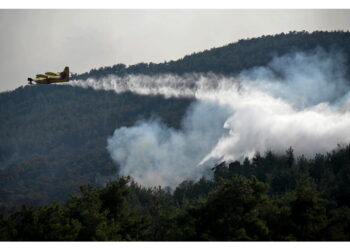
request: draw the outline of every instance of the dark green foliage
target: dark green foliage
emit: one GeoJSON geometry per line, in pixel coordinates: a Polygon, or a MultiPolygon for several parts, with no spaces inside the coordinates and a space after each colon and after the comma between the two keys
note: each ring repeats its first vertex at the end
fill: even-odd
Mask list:
{"type": "Polygon", "coordinates": [[[213,188],[214,182],[207,180],[203,177],[197,182],[195,182],[191,180],[187,180],[181,183],[176,189],[174,193],[174,198],[177,203],[181,205],[183,205],[187,202],[189,202],[194,199],[201,198],[199,197],[207,196],[211,189],[213,188]]]}
{"type": "Polygon", "coordinates": [[[263,221],[259,217],[259,206],[263,205],[267,198],[265,192],[267,186],[255,179],[250,180],[239,176],[235,176],[228,180],[223,180],[215,190],[208,195],[207,201],[188,210],[189,215],[194,218],[194,223],[195,233],[188,239],[193,240],[255,240],[264,239],[268,233],[268,229],[263,221]]]}
{"type": "Polygon", "coordinates": [[[242,164],[239,162],[223,163],[214,168],[214,177],[211,181],[203,178],[197,181],[186,181],[180,184],[172,194],[167,188],[156,187],[152,188],[143,187],[128,178],[123,177],[108,183],[103,189],[88,185],[82,186],[79,194],[72,195],[65,203],[40,206],[36,208],[25,206],[14,210],[4,209],[0,216],[0,240],[71,240],[88,241],[92,240],[107,241],[123,240],[134,241],[180,241],[189,240],[193,241],[276,240],[298,240],[302,241],[335,240],[350,240],[350,209],[344,202],[344,198],[347,194],[346,176],[338,181],[338,174],[344,172],[350,159],[349,146],[323,155],[316,155],[314,159],[297,158],[291,167],[291,147],[284,156],[268,152],[264,155],[258,154],[250,161],[246,158],[242,164]],[[275,181],[285,175],[287,182],[275,181]],[[334,177],[325,182],[329,174],[334,177]],[[264,176],[259,168],[267,172],[264,176]]]}
{"type": "Polygon", "coordinates": [[[149,236],[146,230],[150,224],[146,217],[136,214],[133,210],[129,208],[126,201],[129,190],[127,186],[128,179],[122,178],[117,181],[111,182],[104,188],[99,190],[90,186],[81,186],[81,195],[74,195],[63,205],[59,205],[54,203],[48,206],[42,206],[38,208],[24,207],[13,213],[7,216],[1,215],[0,220],[1,224],[0,231],[1,240],[19,240],[26,241],[30,240],[41,241],[48,241],[57,240],[64,241],[77,240],[81,241],[94,240],[104,241],[109,240],[146,240],[149,236]]]}
{"type": "Polygon", "coordinates": [[[80,222],[69,217],[65,211],[57,204],[53,203],[53,204],[35,209],[24,206],[18,211],[10,215],[9,218],[3,218],[2,223],[4,223],[2,228],[2,240],[18,240],[25,241],[30,240],[39,241],[37,240],[46,241],[68,241],[76,239],[81,226],[80,222]],[[4,235],[5,231],[7,235],[4,235]]]}
{"type": "Polygon", "coordinates": [[[326,200],[320,199],[318,192],[314,190],[308,186],[299,186],[295,192],[295,198],[291,201],[290,205],[291,209],[291,218],[290,220],[292,224],[290,226],[292,229],[294,226],[294,234],[296,239],[303,240],[316,240],[320,239],[320,230],[325,226],[326,222],[326,207],[325,209],[326,200]]]}

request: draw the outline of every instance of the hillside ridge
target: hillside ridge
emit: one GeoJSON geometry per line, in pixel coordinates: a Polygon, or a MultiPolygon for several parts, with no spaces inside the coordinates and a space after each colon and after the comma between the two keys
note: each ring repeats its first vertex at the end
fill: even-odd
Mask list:
{"type": "Polygon", "coordinates": [[[278,56],[295,51],[305,51],[314,49],[317,47],[323,47],[326,51],[333,48],[342,49],[345,54],[350,55],[350,31],[315,31],[311,33],[304,31],[299,32],[291,31],[291,32],[246,39],[241,39],[236,42],[219,47],[209,49],[187,55],[180,59],[167,61],[163,63],[146,63],[142,62],[128,66],[124,64],[116,64],[112,66],[101,67],[97,69],[92,69],[88,72],[73,75],[73,79],[82,79],[93,78],[97,79],[110,74],[121,76],[129,74],[141,74],[152,75],[162,73],[182,74],[195,72],[200,73],[204,73],[211,72],[226,75],[233,75],[237,74],[241,71],[256,66],[262,66],[267,64],[274,56],[278,56]]]}

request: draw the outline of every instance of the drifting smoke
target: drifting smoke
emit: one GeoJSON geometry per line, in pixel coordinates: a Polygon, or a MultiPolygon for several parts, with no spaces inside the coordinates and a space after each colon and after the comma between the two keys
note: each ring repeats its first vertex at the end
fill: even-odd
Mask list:
{"type": "Polygon", "coordinates": [[[187,112],[182,122],[181,131],[170,128],[156,120],[140,121],[132,127],[119,127],[108,140],[107,148],[113,160],[121,165],[120,174],[133,176],[140,184],[151,186],[158,185],[174,187],[187,178],[195,179],[203,175],[211,165],[219,160],[241,160],[245,157],[252,157],[255,153],[268,151],[281,152],[292,146],[296,155],[314,156],[315,153],[323,153],[336,148],[338,144],[346,144],[350,142],[350,86],[345,77],[346,60],[341,53],[327,53],[320,48],[310,53],[295,53],[275,58],[265,67],[258,67],[243,72],[238,76],[229,78],[212,74],[203,75],[197,74],[183,76],[169,75],[150,76],[132,75],[125,77],[110,76],[101,80],[74,81],[73,85],[92,87],[99,89],[112,89],[117,92],[130,91],[145,95],[162,95],[166,97],[192,97],[196,99],[187,112]]]}

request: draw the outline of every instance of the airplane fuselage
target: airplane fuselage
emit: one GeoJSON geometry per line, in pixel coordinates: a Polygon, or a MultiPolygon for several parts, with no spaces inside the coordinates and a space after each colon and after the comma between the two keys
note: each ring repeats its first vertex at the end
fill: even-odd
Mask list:
{"type": "Polygon", "coordinates": [[[47,84],[63,82],[67,82],[69,81],[69,77],[65,78],[55,77],[48,77],[46,78],[42,77],[38,77],[31,80],[38,84],[47,84]]]}

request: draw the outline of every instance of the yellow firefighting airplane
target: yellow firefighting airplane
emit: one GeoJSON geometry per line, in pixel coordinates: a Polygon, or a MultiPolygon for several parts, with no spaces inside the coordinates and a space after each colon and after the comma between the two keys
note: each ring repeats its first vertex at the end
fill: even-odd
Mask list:
{"type": "Polygon", "coordinates": [[[36,78],[28,78],[28,84],[33,84],[33,81],[38,84],[48,84],[60,82],[68,82],[69,80],[69,67],[66,66],[63,71],[64,72],[56,72],[58,73],[52,72],[47,72],[44,74],[38,74],[37,73],[36,78]]]}

